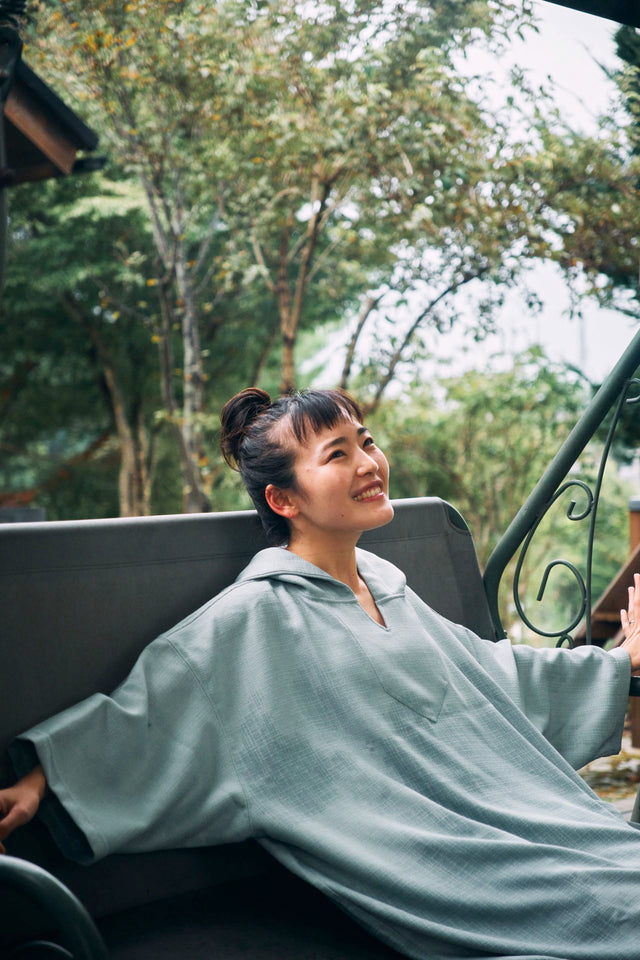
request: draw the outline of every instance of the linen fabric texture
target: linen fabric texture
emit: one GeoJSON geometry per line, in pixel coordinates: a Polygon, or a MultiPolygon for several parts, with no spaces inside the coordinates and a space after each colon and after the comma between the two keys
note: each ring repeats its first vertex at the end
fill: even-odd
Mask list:
{"type": "Polygon", "coordinates": [[[640,835],[588,788],[575,770],[596,757],[619,752],[629,687],[630,661],[625,651],[535,649],[484,640],[435,613],[408,588],[403,574],[390,563],[358,549],[358,566],[386,624],[379,625],[361,608],[350,588],[282,547],[261,550],[233,585],[147,647],[126,680],[109,696],[95,695],[33,728],[11,746],[12,757],[19,774],[32,765],[34,748],[53,792],[41,811],[66,855],[91,860],[108,854],[256,839],[284,865],[316,886],[379,938],[415,960],[507,960],[640,960],[640,835]]]}

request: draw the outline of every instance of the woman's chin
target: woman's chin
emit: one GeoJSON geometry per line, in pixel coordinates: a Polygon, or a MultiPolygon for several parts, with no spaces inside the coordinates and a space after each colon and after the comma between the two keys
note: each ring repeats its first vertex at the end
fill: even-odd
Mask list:
{"type": "Polygon", "coordinates": [[[375,529],[390,523],[394,516],[394,509],[390,501],[385,497],[383,502],[378,505],[378,509],[372,512],[367,525],[365,529],[375,529]]]}

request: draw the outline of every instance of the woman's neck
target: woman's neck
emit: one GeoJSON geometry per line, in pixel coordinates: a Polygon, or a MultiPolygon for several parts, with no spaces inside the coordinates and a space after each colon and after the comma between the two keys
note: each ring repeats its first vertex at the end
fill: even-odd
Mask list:
{"type": "Polygon", "coordinates": [[[293,539],[288,546],[289,550],[327,573],[336,580],[342,582],[352,590],[358,602],[371,618],[383,626],[385,622],[367,585],[358,572],[355,548],[355,544],[339,546],[334,542],[328,547],[317,542],[311,543],[293,539]]]}
{"type": "Polygon", "coordinates": [[[292,537],[288,546],[289,550],[324,571],[335,579],[347,585],[357,594],[362,584],[358,572],[355,547],[357,542],[337,543],[333,540],[326,543],[317,540],[310,542],[302,538],[292,537]]]}

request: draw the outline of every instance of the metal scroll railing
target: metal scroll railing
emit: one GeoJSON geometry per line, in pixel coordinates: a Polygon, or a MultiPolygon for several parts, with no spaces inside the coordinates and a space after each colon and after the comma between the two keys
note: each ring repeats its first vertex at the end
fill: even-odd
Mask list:
{"type": "MultiPolygon", "coordinates": [[[[640,331],[638,331],[621,358],[608,376],[561,448],[491,554],[484,573],[484,585],[497,638],[506,636],[499,613],[498,596],[501,580],[508,565],[518,552],[513,583],[513,595],[518,614],[529,629],[541,636],[557,640],[557,644],[572,643],[572,632],[586,615],[586,642],[591,643],[592,572],[595,525],[604,472],[617,425],[625,404],[640,403],[640,381],[633,378],[640,365],[640,331]],[[542,577],[537,599],[542,600],[552,570],[559,565],[570,572],[577,591],[578,603],[565,624],[552,632],[537,626],[525,610],[520,597],[520,579],[526,555],[542,520],[559,498],[570,490],[578,490],[585,499],[585,506],[578,510],[575,499],[571,500],[567,515],[570,520],[588,520],[588,528],[584,574],[568,560],[556,559],[548,563],[542,577]],[[605,443],[595,483],[591,486],[581,479],[567,477],[572,467],[611,410],[615,410],[605,443]]],[[[632,679],[630,694],[640,697],[640,677],[632,679]]]]}

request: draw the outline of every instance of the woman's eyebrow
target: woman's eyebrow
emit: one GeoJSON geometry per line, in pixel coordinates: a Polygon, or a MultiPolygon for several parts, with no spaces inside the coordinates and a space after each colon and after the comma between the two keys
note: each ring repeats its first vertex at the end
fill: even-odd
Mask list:
{"type": "MultiPolygon", "coordinates": [[[[344,436],[340,436],[329,441],[322,446],[323,451],[348,442],[348,437],[344,436]]],[[[357,436],[359,437],[363,434],[369,432],[367,427],[362,426],[357,429],[357,436]]]]}

